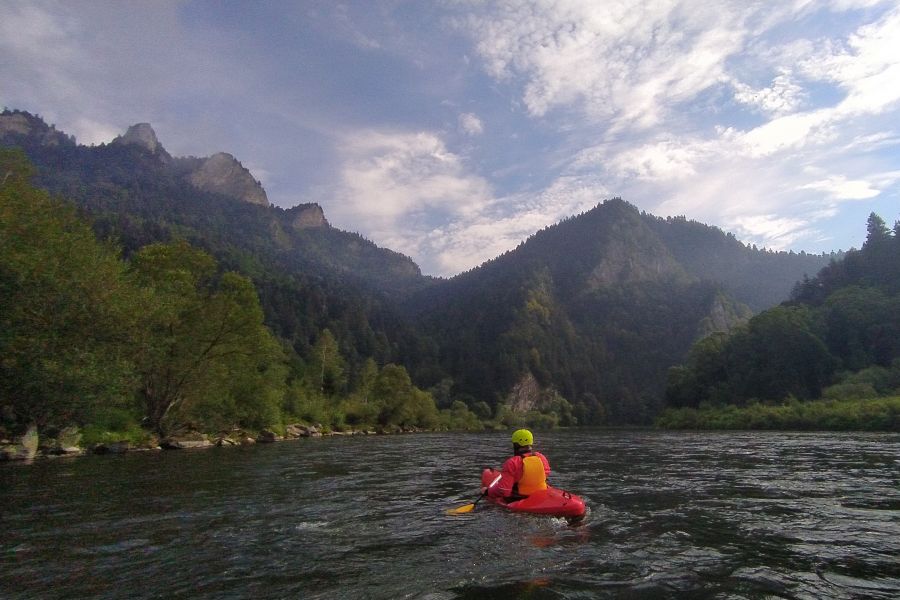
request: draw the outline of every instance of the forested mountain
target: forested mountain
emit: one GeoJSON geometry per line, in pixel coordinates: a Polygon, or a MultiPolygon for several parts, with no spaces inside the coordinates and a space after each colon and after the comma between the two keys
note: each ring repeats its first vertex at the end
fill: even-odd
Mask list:
{"type": "Polygon", "coordinates": [[[318,205],[302,205],[286,210],[269,205],[263,189],[233,156],[222,153],[207,158],[171,157],[147,124],[138,124],[109,144],[86,148],[34,116],[18,110],[0,114],[0,145],[22,147],[36,168],[38,185],[76,204],[101,238],[111,238],[123,246],[127,259],[149,244],[182,240],[213,255],[221,271],[232,270],[249,277],[258,291],[267,326],[307,365],[296,369],[321,369],[321,391],[334,398],[360,389],[371,374],[371,364],[398,363],[408,368],[416,385],[429,388],[441,409],[461,400],[483,417],[501,417],[507,411],[542,410],[563,423],[647,422],[661,407],[667,369],[683,360],[692,343],[712,332],[728,330],[758,311],[786,299],[795,282],[820,270],[830,257],[764,251],[748,247],[718,229],[680,218],[658,219],[617,198],[538,233],[512,251],[449,281],[425,277],[408,257],[378,247],[358,235],[331,228],[318,205]],[[326,357],[331,355],[341,368],[325,368],[326,357]]]}
{"type": "Polygon", "coordinates": [[[781,402],[789,398],[818,399],[824,396],[835,399],[866,398],[900,392],[900,221],[891,232],[881,217],[873,213],[868,220],[868,236],[862,248],[848,252],[843,258],[833,261],[816,276],[797,285],[790,301],[761,313],[730,335],[709,336],[692,349],[685,364],[670,370],[666,403],[672,407],[712,406],[760,401],[781,402]]]}
{"type": "Polygon", "coordinates": [[[108,145],[84,147],[35,116],[22,111],[6,111],[0,115],[0,145],[22,147],[36,168],[36,184],[74,203],[88,214],[99,237],[111,236],[124,246],[127,256],[149,243],[182,239],[213,254],[224,269],[233,269],[250,277],[259,290],[268,326],[306,357],[320,332],[328,328],[336,337],[348,361],[350,384],[358,374],[370,356],[380,363],[405,362],[408,355],[418,352],[414,336],[395,311],[393,299],[430,282],[409,258],[378,246],[356,234],[330,227],[318,205],[306,204],[286,210],[269,205],[257,182],[232,156],[221,154],[208,158],[171,158],[147,124],[137,125],[108,145]]]}
{"type": "MultiPolygon", "coordinates": [[[[639,212],[634,206],[616,198],[578,216],[541,231],[514,250],[448,282],[421,291],[411,301],[421,327],[440,352],[440,365],[460,393],[494,402],[529,407],[554,402],[554,396],[535,392],[553,388],[571,402],[579,422],[642,422],[652,417],[661,405],[666,368],[679,362],[694,342],[712,332],[728,330],[751,316],[748,305],[767,306],[787,297],[793,283],[805,273],[814,273],[827,261],[827,257],[766,252],[748,248],[720,230],[683,219],[660,219],[639,212]],[[726,273],[731,259],[735,273],[726,273]]],[[[423,379],[436,374],[418,371],[423,379]]]]}

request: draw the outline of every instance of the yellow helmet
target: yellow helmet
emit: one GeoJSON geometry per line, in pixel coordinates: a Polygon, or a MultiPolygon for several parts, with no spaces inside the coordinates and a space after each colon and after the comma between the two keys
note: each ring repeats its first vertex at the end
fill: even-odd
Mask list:
{"type": "Polygon", "coordinates": [[[511,439],[513,444],[520,446],[529,446],[533,445],[533,435],[529,430],[525,429],[519,429],[513,433],[511,439]]]}

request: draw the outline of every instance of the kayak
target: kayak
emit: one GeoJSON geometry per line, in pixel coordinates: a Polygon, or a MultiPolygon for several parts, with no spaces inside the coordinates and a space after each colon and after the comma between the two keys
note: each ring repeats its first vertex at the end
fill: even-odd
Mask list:
{"type": "MultiPolygon", "coordinates": [[[[547,489],[530,495],[524,499],[506,503],[505,499],[487,497],[488,501],[501,506],[513,512],[521,512],[558,517],[564,517],[574,520],[580,519],[584,516],[586,509],[584,501],[578,496],[561,489],[550,486],[547,489]]],[[[489,487],[501,472],[487,468],[482,471],[482,487],[489,487]]]]}

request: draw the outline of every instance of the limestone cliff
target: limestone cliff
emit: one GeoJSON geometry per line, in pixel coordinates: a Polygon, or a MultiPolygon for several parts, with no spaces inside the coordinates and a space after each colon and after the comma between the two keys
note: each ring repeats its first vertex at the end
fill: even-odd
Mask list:
{"type": "Polygon", "coordinates": [[[220,194],[254,204],[268,206],[269,202],[265,191],[260,182],[253,178],[249,170],[244,167],[235,157],[227,153],[217,153],[203,161],[199,168],[189,175],[189,179],[192,185],[201,190],[220,194]]]}
{"type": "Polygon", "coordinates": [[[139,123],[129,127],[125,133],[115,138],[112,143],[116,144],[133,145],[141,147],[152,153],[164,152],[164,149],[159,142],[155,132],[149,123],[139,123]]]}
{"type": "Polygon", "coordinates": [[[0,141],[8,141],[14,143],[16,137],[27,137],[38,142],[41,146],[74,146],[76,142],[74,136],[69,136],[55,129],[54,125],[47,125],[41,118],[22,111],[5,111],[0,114],[0,141]]]}
{"type": "Polygon", "coordinates": [[[321,206],[313,203],[314,204],[301,204],[288,209],[285,213],[290,224],[294,230],[300,230],[304,229],[330,226],[325,217],[324,212],[321,206]]]}
{"type": "Polygon", "coordinates": [[[739,325],[746,323],[752,316],[752,309],[741,303],[736,301],[722,293],[718,293],[715,297],[707,317],[701,320],[698,326],[698,332],[697,339],[701,339],[713,333],[730,331],[739,325]]]}
{"type": "Polygon", "coordinates": [[[513,386],[506,399],[507,404],[513,411],[520,412],[524,412],[540,409],[543,394],[539,383],[532,373],[528,372],[513,386]]]}

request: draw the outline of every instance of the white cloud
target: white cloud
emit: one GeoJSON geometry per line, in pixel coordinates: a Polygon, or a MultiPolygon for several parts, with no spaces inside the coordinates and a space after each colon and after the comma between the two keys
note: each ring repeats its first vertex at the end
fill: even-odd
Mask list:
{"type": "Polygon", "coordinates": [[[483,134],[484,128],[482,121],[474,113],[464,113],[459,116],[459,125],[461,130],[469,136],[475,136],[483,134]]]}
{"type": "Polygon", "coordinates": [[[735,98],[738,102],[752,106],[768,113],[781,114],[792,112],[800,106],[804,100],[806,95],[802,87],[793,81],[789,72],[780,74],[773,79],[771,86],[759,89],[755,89],[748,85],[738,82],[734,82],[735,92],[735,98]]]}
{"type": "Polygon", "coordinates": [[[806,220],[780,216],[773,214],[759,214],[737,217],[731,221],[731,228],[739,237],[764,240],[766,247],[775,250],[781,250],[790,247],[796,240],[813,232],[809,229],[806,220]]]}
{"type": "Polygon", "coordinates": [[[433,133],[366,131],[349,136],[342,145],[343,164],[340,185],[322,192],[320,201],[325,207],[330,221],[340,227],[359,230],[378,243],[415,257],[426,273],[450,275],[472,268],[514,247],[531,234],[568,216],[587,210],[610,195],[595,176],[561,176],[541,192],[495,197],[487,181],[472,172],[461,157],[448,150],[442,139],[433,133]]]}
{"type": "Polygon", "coordinates": [[[872,198],[880,194],[880,190],[873,188],[870,182],[863,180],[848,180],[844,175],[836,175],[822,180],[809,183],[800,187],[800,189],[810,189],[820,191],[826,193],[832,200],[859,200],[872,198]]]}
{"type": "Polygon", "coordinates": [[[491,193],[487,181],[467,173],[462,158],[448,150],[442,140],[434,134],[426,132],[415,133],[366,131],[354,134],[343,142],[341,150],[344,160],[341,174],[340,209],[350,208],[354,214],[389,222],[431,209],[447,214],[465,214],[474,210],[490,199],[491,193]]]}
{"type": "Polygon", "coordinates": [[[97,145],[110,142],[118,135],[122,133],[117,127],[108,123],[99,122],[85,117],[78,117],[71,126],[70,133],[76,136],[77,143],[85,145],[97,145]]]}
{"type": "Polygon", "coordinates": [[[726,60],[742,48],[747,35],[748,11],[738,2],[713,6],[702,2],[606,3],[572,0],[563,0],[556,2],[511,2],[478,11],[460,23],[475,36],[477,49],[487,72],[498,79],[508,81],[521,80],[523,101],[531,115],[541,117],[556,109],[576,108],[594,121],[610,121],[621,126],[647,127],[663,121],[674,105],[691,99],[724,80],[726,60]]]}
{"type": "Polygon", "coordinates": [[[436,228],[429,232],[421,249],[436,257],[435,272],[442,274],[451,274],[470,269],[505,252],[513,249],[532,234],[569,216],[586,211],[610,196],[602,184],[594,179],[571,176],[562,176],[538,194],[524,194],[500,198],[483,207],[482,211],[467,218],[436,228]]]}

